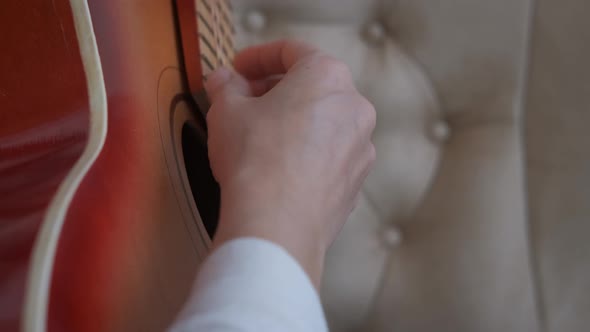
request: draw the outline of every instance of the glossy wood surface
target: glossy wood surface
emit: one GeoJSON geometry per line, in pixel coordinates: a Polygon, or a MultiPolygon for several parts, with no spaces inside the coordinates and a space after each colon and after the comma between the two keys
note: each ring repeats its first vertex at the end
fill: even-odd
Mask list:
{"type": "Polygon", "coordinates": [[[200,215],[216,222],[218,210],[218,188],[212,179],[206,158],[206,135],[185,76],[174,3],[169,0],[92,0],[88,2],[90,14],[73,11],[68,0],[5,1],[0,4],[0,36],[10,49],[0,53],[0,233],[0,331],[16,331],[26,326],[28,331],[161,331],[171,323],[189,294],[198,265],[207,252],[214,223],[203,226],[200,215]],[[97,126],[106,130],[106,141],[100,146],[88,172],[79,174],[80,183],[70,203],[56,193],[73,174],[96,139],[97,126]],[[67,212],[62,228],[56,228],[58,239],[57,253],[45,251],[43,232],[51,223],[47,207],[61,205],[67,212]],[[105,123],[97,123],[94,94],[96,87],[88,89],[89,72],[101,72],[100,85],[106,87],[106,104],[99,108],[107,115],[105,123]],[[50,289],[39,288],[33,275],[39,257],[55,263],[50,268],[50,289]],[[90,62],[81,45],[87,45],[90,37],[96,37],[98,52],[90,62]],[[27,309],[32,301],[41,303],[23,317],[24,291],[28,292],[27,309]],[[80,15],[84,15],[91,33],[80,36],[80,15]],[[185,157],[197,172],[197,176],[186,172],[185,157]],[[50,293],[46,306],[35,291],[50,293]],[[184,141],[188,127],[191,139],[184,141]],[[89,63],[102,67],[88,68],[89,63]]]}
{"type": "Polygon", "coordinates": [[[190,94],[184,90],[178,53],[179,46],[176,34],[172,1],[166,0],[92,0],[89,4],[103,69],[108,99],[108,132],[104,148],[79,188],[69,210],[60,239],[52,281],[48,322],[50,331],[161,331],[171,323],[189,294],[198,264],[205,255],[209,242],[207,235],[202,226],[184,174],[182,151],[179,147],[176,123],[176,114],[185,114],[186,120],[196,122],[190,117],[196,110],[191,107],[190,94]]]}
{"type": "Polygon", "coordinates": [[[0,39],[3,45],[0,54],[0,331],[18,331],[21,326],[20,321],[31,252],[46,209],[61,182],[82,153],[86,143],[89,123],[87,88],[71,11],[68,1],[21,0],[1,0],[0,5],[0,39]]]}

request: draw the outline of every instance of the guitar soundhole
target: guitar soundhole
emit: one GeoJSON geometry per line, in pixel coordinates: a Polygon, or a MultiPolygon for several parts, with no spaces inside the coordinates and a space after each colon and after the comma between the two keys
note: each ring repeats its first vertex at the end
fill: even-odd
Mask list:
{"type": "Polygon", "coordinates": [[[182,127],[182,147],[187,175],[194,200],[203,223],[208,234],[212,239],[217,227],[219,217],[220,197],[220,190],[218,184],[213,177],[209,162],[207,149],[203,137],[198,130],[191,125],[187,123],[182,127]]]}

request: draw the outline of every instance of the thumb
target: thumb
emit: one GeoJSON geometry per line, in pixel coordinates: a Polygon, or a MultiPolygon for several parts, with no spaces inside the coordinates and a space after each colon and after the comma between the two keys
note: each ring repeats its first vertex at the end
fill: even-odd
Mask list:
{"type": "Polygon", "coordinates": [[[248,82],[238,74],[228,68],[222,67],[214,71],[208,75],[204,86],[212,104],[216,102],[217,100],[234,96],[240,96],[247,97],[251,96],[251,91],[248,82]]]}

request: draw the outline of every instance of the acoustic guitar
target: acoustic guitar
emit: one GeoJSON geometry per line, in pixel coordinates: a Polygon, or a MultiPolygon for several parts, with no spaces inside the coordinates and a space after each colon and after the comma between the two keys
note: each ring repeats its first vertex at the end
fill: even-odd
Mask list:
{"type": "Polygon", "coordinates": [[[219,204],[219,189],[212,176],[207,157],[205,115],[207,107],[203,91],[203,78],[216,67],[229,64],[233,55],[231,13],[229,2],[218,0],[1,0],[0,5],[0,39],[3,45],[0,54],[0,331],[163,331],[175,318],[189,294],[199,264],[206,255],[217,224],[219,204]]]}

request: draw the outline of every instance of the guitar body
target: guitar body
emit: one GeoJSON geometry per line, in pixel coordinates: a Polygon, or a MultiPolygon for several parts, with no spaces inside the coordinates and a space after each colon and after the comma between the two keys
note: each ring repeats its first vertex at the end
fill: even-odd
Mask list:
{"type": "Polygon", "coordinates": [[[179,8],[195,8],[194,2],[155,0],[27,1],[8,0],[0,6],[2,25],[13,26],[1,34],[11,34],[16,48],[0,56],[3,75],[0,81],[0,255],[0,330],[53,331],[142,331],[163,330],[173,321],[190,292],[198,266],[207,253],[218,217],[219,191],[208,166],[204,120],[193,97],[202,89],[202,77],[210,68],[203,69],[194,59],[185,59],[186,39],[194,32],[197,52],[199,47],[197,28],[179,22],[179,8]]]}

